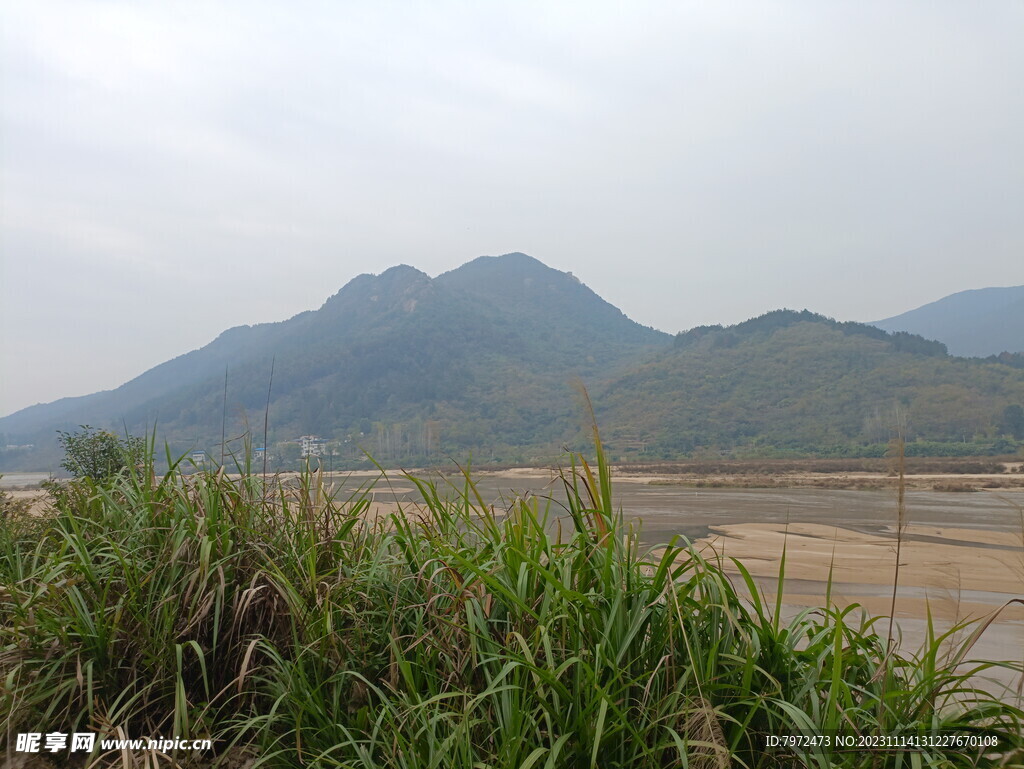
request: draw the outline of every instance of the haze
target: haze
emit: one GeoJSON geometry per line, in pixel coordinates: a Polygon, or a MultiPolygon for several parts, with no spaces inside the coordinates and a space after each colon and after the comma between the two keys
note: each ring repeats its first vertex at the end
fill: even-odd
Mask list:
{"type": "Polygon", "coordinates": [[[202,345],[230,326],[278,320],[317,306],[355,275],[407,262],[435,276],[480,255],[521,251],[577,276],[633,319],[671,333],[704,323],[732,323],[779,307],[808,308],[843,320],[885,318],[962,289],[1024,283],[1024,46],[1024,3],[575,3],[63,3],[4,1],[0,41],[0,279],[0,415],[40,401],[112,388],[158,363],[202,345]]]}

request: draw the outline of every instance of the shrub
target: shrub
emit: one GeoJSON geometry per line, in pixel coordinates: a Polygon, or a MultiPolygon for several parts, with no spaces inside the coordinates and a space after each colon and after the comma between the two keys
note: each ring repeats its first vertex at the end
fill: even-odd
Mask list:
{"type": "Polygon", "coordinates": [[[72,433],[58,430],[58,441],[65,453],[65,457],[61,465],[76,478],[89,477],[96,481],[103,481],[135,468],[142,462],[145,451],[144,439],[128,435],[122,438],[107,430],[102,430],[83,425],[80,432],[72,433]]]}
{"type": "Polygon", "coordinates": [[[21,515],[27,512],[31,503],[27,500],[21,500],[17,499],[0,488],[0,524],[4,523],[13,517],[21,515]]]}

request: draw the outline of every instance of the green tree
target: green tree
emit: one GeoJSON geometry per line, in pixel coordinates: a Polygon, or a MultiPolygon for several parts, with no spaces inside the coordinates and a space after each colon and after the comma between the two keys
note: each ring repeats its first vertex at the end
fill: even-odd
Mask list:
{"type": "Polygon", "coordinates": [[[1002,433],[1010,435],[1019,440],[1024,438],[1024,408],[1016,404],[1005,406],[999,423],[1002,433]]]}
{"type": "Polygon", "coordinates": [[[294,442],[278,443],[273,454],[275,468],[279,470],[286,469],[294,469],[299,467],[301,450],[299,445],[294,442]]]}
{"type": "Polygon", "coordinates": [[[61,466],[67,470],[76,478],[88,477],[96,481],[101,481],[132,470],[143,461],[145,446],[143,438],[127,435],[122,438],[110,431],[97,429],[87,425],[81,425],[81,431],[73,433],[58,430],[58,442],[66,454],[61,466]]]}

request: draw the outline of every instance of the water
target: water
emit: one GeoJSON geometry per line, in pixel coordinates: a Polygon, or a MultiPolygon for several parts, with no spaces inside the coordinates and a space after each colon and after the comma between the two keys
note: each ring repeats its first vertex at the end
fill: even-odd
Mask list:
{"type": "MultiPolygon", "coordinates": [[[[613,495],[617,509],[621,508],[628,519],[641,521],[641,541],[648,546],[663,544],[679,534],[693,541],[709,535],[711,526],[748,523],[816,523],[876,534],[894,530],[897,516],[895,492],[886,490],[843,490],[808,488],[784,489],[738,489],[651,485],[643,481],[614,481],[613,495]]],[[[956,493],[911,490],[906,493],[906,524],[970,529],[1007,533],[1007,547],[1020,547],[1021,511],[1024,506],[1024,490],[994,492],[956,493]]],[[[560,484],[542,476],[503,477],[482,475],[475,482],[484,500],[500,508],[519,495],[551,499],[555,507],[566,499],[560,484]]],[[[391,491],[384,483],[375,487],[375,497],[382,501],[418,502],[419,495],[408,483],[398,480],[391,491]]]]}
{"type": "Polygon", "coordinates": [[[38,473],[14,472],[3,474],[0,478],[0,488],[38,487],[40,483],[47,480],[52,477],[50,473],[38,473]]]}
{"type": "MultiPolygon", "coordinates": [[[[641,543],[649,548],[665,544],[678,534],[694,541],[710,535],[712,526],[757,523],[816,523],[894,539],[897,522],[895,490],[841,490],[810,488],[782,489],[698,489],[682,486],[650,485],[644,481],[621,480],[613,484],[614,501],[628,519],[639,522],[641,543]]],[[[920,533],[908,533],[903,540],[965,545],[964,550],[1007,551],[1024,555],[1021,545],[1024,490],[960,493],[909,490],[906,494],[906,523],[912,526],[978,530],[991,542],[954,541],[920,533]]],[[[978,590],[952,591],[939,585],[912,584],[906,571],[901,579],[897,615],[905,649],[916,650],[927,638],[927,623],[922,612],[927,598],[938,612],[938,602],[946,593],[980,608],[983,615],[1000,607],[1011,597],[1024,597],[1024,578],[1016,595],[978,590]],[[916,599],[916,605],[900,609],[916,599]]],[[[499,511],[518,495],[549,498],[556,512],[565,495],[560,483],[542,475],[506,477],[481,475],[476,480],[479,493],[499,511]]],[[[970,656],[1020,661],[1024,652],[1024,621],[1015,617],[1019,612],[1001,614],[978,641],[970,656]]],[[[783,616],[790,617],[807,605],[818,605],[828,589],[825,581],[789,578],[783,591],[792,601],[783,605],[783,616]]],[[[833,584],[833,596],[859,602],[873,600],[877,613],[887,613],[891,585],[852,582],[833,584]]],[[[391,491],[384,485],[376,486],[375,497],[381,501],[418,502],[419,494],[406,482],[398,480],[391,491]]],[[[1016,686],[1016,677],[1002,667],[991,672],[997,685],[1016,686]]],[[[755,578],[755,582],[770,595],[775,590],[775,578],[755,578]]],[[[954,617],[937,615],[934,620],[939,632],[953,625],[954,617]]],[[[766,551],[763,557],[775,561],[780,554],[766,551]]],[[[950,564],[951,573],[960,567],[950,564]]]]}

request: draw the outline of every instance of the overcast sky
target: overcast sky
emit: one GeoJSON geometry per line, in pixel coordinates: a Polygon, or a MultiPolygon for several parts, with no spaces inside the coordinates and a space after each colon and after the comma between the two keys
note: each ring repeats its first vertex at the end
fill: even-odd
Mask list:
{"type": "Polygon", "coordinates": [[[319,305],[354,276],[406,262],[434,276],[480,255],[522,251],[578,278],[633,319],[672,332],[707,323],[733,323],[778,307],[806,308],[848,321],[885,318],[963,289],[1024,282],[1024,2],[1002,2],[514,2],[11,2],[3,0],[0,33],[0,416],[30,404],[115,387],[154,365],[207,343],[230,326],[283,319],[319,305]]]}

